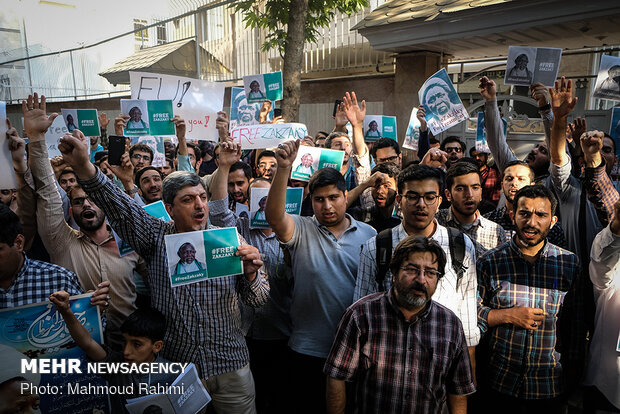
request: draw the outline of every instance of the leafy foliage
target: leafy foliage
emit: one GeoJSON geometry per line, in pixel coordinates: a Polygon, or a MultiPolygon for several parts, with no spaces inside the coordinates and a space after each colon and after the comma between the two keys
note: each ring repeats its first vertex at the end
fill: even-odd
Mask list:
{"type": "MultiPolygon", "coordinates": [[[[237,11],[243,11],[245,27],[267,29],[266,39],[261,48],[263,52],[275,48],[283,56],[287,33],[285,28],[289,20],[290,0],[242,0],[230,5],[237,11]]],[[[368,0],[308,0],[308,11],[305,28],[305,40],[312,43],[316,43],[319,33],[318,29],[327,26],[331,23],[336,12],[339,12],[350,15],[369,5],[368,0]]]]}

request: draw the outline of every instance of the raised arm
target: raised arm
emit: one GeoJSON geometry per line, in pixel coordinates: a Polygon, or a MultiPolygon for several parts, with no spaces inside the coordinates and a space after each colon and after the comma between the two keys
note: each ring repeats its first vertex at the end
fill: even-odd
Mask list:
{"type": "Polygon", "coordinates": [[[275,153],[277,161],[277,168],[268,196],[265,212],[267,221],[281,242],[287,242],[293,237],[295,226],[293,218],[285,211],[287,183],[291,173],[292,165],[296,157],[300,144],[300,140],[288,141],[279,145],[275,153]]]}
{"type": "Polygon", "coordinates": [[[101,112],[98,117],[100,125],[100,141],[102,146],[107,150],[108,146],[107,131],[107,127],[110,121],[110,120],[105,112],[101,112]]]}
{"type": "Polygon", "coordinates": [[[366,113],[366,104],[364,99],[359,106],[355,92],[346,92],[342,103],[344,111],[348,120],[352,124],[353,131],[352,154],[355,154],[361,157],[363,156],[367,156],[368,150],[364,141],[363,128],[363,123],[366,113]]]}
{"type": "Polygon", "coordinates": [[[488,145],[499,171],[503,171],[508,163],[517,159],[507,143],[502,121],[496,99],[497,91],[495,82],[485,76],[480,79],[479,89],[481,94],[485,100],[484,113],[484,117],[485,127],[488,145]]]}
{"type": "Polygon", "coordinates": [[[550,144],[549,149],[552,163],[558,166],[562,166],[569,162],[569,157],[566,151],[566,139],[567,117],[574,108],[577,102],[577,98],[572,98],[572,81],[562,77],[560,81],[555,81],[555,89],[549,89],[549,93],[551,98],[551,107],[554,117],[551,130],[550,144]]]}
{"type": "Polygon", "coordinates": [[[225,111],[221,111],[217,113],[216,124],[216,128],[218,132],[218,138],[219,142],[223,142],[230,139],[229,130],[229,120],[227,115],[225,111]]]}
{"type": "Polygon", "coordinates": [[[63,318],[70,334],[76,343],[92,361],[98,361],[103,360],[107,354],[104,348],[94,340],[88,331],[79,321],[71,310],[69,304],[69,294],[64,291],[60,291],[52,293],[49,298],[63,318]]]}
{"type": "Polygon", "coordinates": [[[542,119],[545,133],[545,141],[548,147],[550,141],[551,127],[553,120],[553,115],[550,104],[551,100],[547,87],[541,83],[535,83],[529,86],[532,94],[532,98],[537,101],[539,113],[542,119]]]}
{"type": "Polygon", "coordinates": [[[177,154],[178,162],[178,171],[184,171],[195,172],[190,162],[189,155],[186,138],[186,125],[184,120],[177,115],[175,115],[171,122],[174,122],[176,127],[176,134],[178,141],[178,150],[177,154]]]}
{"type": "Polygon", "coordinates": [[[619,200],[619,195],[607,173],[601,153],[603,145],[604,133],[599,131],[589,131],[581,136],[580,140],[580,145],[583,152],[585,163],[585,178],[584,185],[588,193],[588,197],[594,206],[596,210],[600,222],[605,226],[614,219],[614,204],[619,200]]]}
{"type": "Polygon", "coordinates": [[[418,149],[417,153],[418,159],[422,159],[427,152],[430,148],[430,139],[427,124],[425,118],[425,110],[423,105],[419,106],[416,116],[420,124],[419,132],[420,132],[418,143],[418,149]]]}
{"type": "Polygon", "coordinates": [[[153,246],[161,242],[159,239],[163,231],[162,227],[167,224],[150,215],[130,197],[109,180],[90,162],[88,141],[79,130],[74,130],[72,134],[66,134],[61,140],[59,148],[66,162],[71,165],[79,179],[80,184],[87,194],[92,197],[96,205],[103,210],[112,228],[141,256],[147,260],[154,252],[153,246]]]}
{"type": "Polygon", "coordinates": [[[209,216],[212,224],[217,226],[228,227],[234,227],[237,223],[237,219],[234,214],[228,207],[228,191],[227,184],[230,167],[235,163],[240,160],[241,154],[241,149],[240,145],[233,142],[224,142],[220,143],[219,166],[213,174],[210,185],[211,195],[209,202],[209,216]]]}

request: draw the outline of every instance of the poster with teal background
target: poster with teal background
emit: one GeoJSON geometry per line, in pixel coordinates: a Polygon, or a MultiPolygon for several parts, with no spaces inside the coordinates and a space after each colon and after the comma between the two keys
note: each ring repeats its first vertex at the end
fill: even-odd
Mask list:
{"type": "Polygon", "coordinates": [[[291,178],[302,181],[308,181],[313,173],[323,168],[333,168],[339,170],[342,166],[344,155],[344,151],[332,150],[316,147],[304,146],[300,146],[295,160],[292,166],[291,178]]]}
{"type": "MultiPolygon", "coordinates": [[[[60,359],[73,358],[81,360],[80,367],[86,367],[87,361],[85,354],[75,343],[68,332],[64,320],[50,301],[0,310],[0,347],[2,351],[0,358],[11,358],[10,353],[14,353],[15,360],[27,357],[31,359],[60,359]]],[[[44,414],[65,414],[69,413],[90,414],[95,412],[110,413],[107,395],[89,394],[69,395],[65,392],[56,394],[40,394],[40,412],[44,414]]],[[[97,343],[103,344],[103,334],[98,307],[90,305],[91,293],[70,297],[71,310],[97,343]]],[[[87,374],[84,368],[82,374],[43,374],[28,378],[26,374],[22,374],[19,361],[15,377],[21,376],[30,381],[40,381],[38,385],[43,386],[48,385],[61,387],[67,391],[67,383],[93,384],[100,387],[106,383],[103,379],[93,374],[87,374]]]]}
{"type": "MultiPolygon", "coordinates": [[[[490,150],[488,144],[486,136],[486,132],[484,120],[484,112],[478,112],[477,116],[476,131],[476,142],[475,147],[477,152],[481,152],[490,154],[490,150]]],[[[504,136],[506,136],[507,128],[507,123],[506,119],[502,118],[503,127],[504,131],[504,136]]]]}
{"type": "Polygon", "coordinates": [[[173,287],[199,282],[208,279],[239,274],[243,272],[241,258],[235,254],[240,243],[236,228],[221,228],[207,230],[174,234],[165,236],[165,241],[167,253],[170,280],[173,287]]]}
{"type": "Polygon", "coordinates": [[[368,115],[364,118],[363,130],[364,134],[364,140],[367,142],[372,142],[376,141],[380,138],[389,138],[397,141],[396,116],[368,115]]]}
{"type": "Polygon", "coordinates": [[[282,71],[269,73],[245,76],[243,78],[244,88],[248,104],[249,103],[261,103],[265,100],[271,100],[272,102],[283,99],[283,88],[282,71]]]}
{"type": "MultiPolygon", "coordinates": [[[[270,228],[265,216],[265,209],[269,188],[250,188],[250,228],[258,228],[256,229],[270,228]]],[[[301,209],[303,198],[303,188],[299,187],[300,188],[287,188],[285,208],[285,212],[289,214],[298,215],[301,213],[301,209]]]]}
{"type": "Polygon", "coordinates": [[[155,135],[175,135],[175,125],[171,121],[174,116],[172,102],[171,100],[149,100],[127,99],[121,99],[121,112],[130,117],[123,132],[124,136],[155,135]]]}
{"type": "Polygon", "coordinates": [[[150,215],[166,222],[171,221],[171,218],[165,208],[163,201],[160,200],[153,203],[146,205],[143,207],[150,215]]]}
{"type": "Polygon", "coordinates": [[[61,109],[61,112],[68,130],[70,133],[75,129],[79,129],[85,136],[89,137],[100,136],[101,134],[100,126],[98,118],[98,113],[96,109],[61,109]]]}

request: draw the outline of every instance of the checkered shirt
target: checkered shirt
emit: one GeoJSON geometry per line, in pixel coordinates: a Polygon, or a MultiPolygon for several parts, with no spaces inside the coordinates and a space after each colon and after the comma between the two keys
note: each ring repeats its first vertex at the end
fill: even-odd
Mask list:
{"type": "MultiPolygon", "coordinates": [[[[454,312],[459,318],[463,326],[468,346],[476,346],[480,338],[480,332],[477,325],[476,305],[477,281],[475,266],[476,256],[474,246],[469,237],[465,236],[465,255],[463,263],[466,270],[462,278],[459,282],[457,276],[452,267],[452,262],[450,253],[448,232],[446,228],[438,224],[431,238],[439,243],[447,257],[444,276],[439,280],[433,300],[454,312]]],[[[374,293],[379,290],[376,278],[377,269],[376,254],[376,237],[372,237],[363,245],[358,270],[353,300],[355,301],[367,295],[374,293]]],[[[408,236],[402,224],[392,228],[392,251],[394,251],[398,243],[408,236]]],[[[391,289],[392,275],[388,269],[383,282],[386,290],[391,289]]]]}
{"type": "Polygon", "coordinates": [[[501,175],[498,169],[494,166],[488,166],[485,169],[480,171],[481,176],[482,194],[483,199],[493,203],[495,205],[497,205],[500,199],[501,195],[501,175]]]}
{"type": "Polygon", "coordinates": [[[568,291],[572,289],[580,270],[577,255],[547,242],[534,263],[527,261],[513,240],[492,250],[477,261],[479,302],[478,307],[478,320],[481,331],[489,336],[490,357],[488,378],[492,389],[504,394],[523,399],[543,399],[557,397],[563,392],[562,373],[558,343],[558,316],[563,307],[564,299],[568,291]],[[510,307],[527,307],[543,309],[546,317],[539,325],[537,330],[526,329],[510,324],[503,324],[492,328],[488,326],[488,315],[491,310],[512,308],[510,307]]]}
{"type": "Polygon", "coordinates": [[[448,394],[465,395],[475,391],[471,373],[471,366],[461,323],[454,313],[433,301],[409,323],[395,304],[390,290],[365,297],[348,308],[340,322],[333,346],[324,368],[324,373],[330,377],[355,383],[355,395],[353,401],[356,413],[441,413],[448,394]]]}
{"type": "Polygon", "coordinates": [[[78,295],[83,293],[78,280],[76,274],[60,266],[45,262],[30,259],[24,255],[24,263],[16,276],[7,290],[0,289],[0,309],[9,308],[47,301],[49,300],[49,295],[57,291],[63,290],[67,292],[71,295],[78,295]]]}
{"type": "Polygon", "coordinates": [[[174,362],[194,362],[202,379],[236,370],[248,364],[249,354],[241,328],[241,316],[238,303],[239,298],[249,305],[256,307],[261,306],[268,299],[269,289],[265,273],[260,271],[252,283],[241,275],[217,278],[172,288],[168,272],[168,263],[164,235],[177,233],[174,222],[164,222],[150,215],[99,171],[92,179],[78,181],[85,191],[104,212],[111,226],[145,261],[149,270],[148,278],[151,291],[152,306],[166,315],[167,325],[162,356],[174,362]]]}
{"type": "Polygon", "coordinates": [[[585,175],[584,186],[587,191],[589,199],[595,207],[599,219],[603,225],[606,225],[614,219],[614,204],[619,198],[619,194],[610,178],[606,172],[604,161],[597,168],[585,168],[585,175]]]}
{"type": "Polygon", "coordinates": [[[478,217],[468,229],[461,225],[454,215],[451,208],[442,209],[437,212],[435,217],[442,226],[454,228],[468,235],[473,242],[476,248],[476,254],[478,258],[487,251],[495,248],[508,240],[504,229],[496,223],[483,217],[477,211],[478,217]]]}

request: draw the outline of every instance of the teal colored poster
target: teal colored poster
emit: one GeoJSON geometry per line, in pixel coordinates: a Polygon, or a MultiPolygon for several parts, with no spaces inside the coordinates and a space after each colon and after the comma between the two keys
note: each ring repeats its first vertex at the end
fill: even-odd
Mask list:
{"type": "Polygon", "coordinates": [[[79,129],[85,136],[90,137],[99,136],[101,135],[100,126],[98,118],[98,113],[96,109],[60,109],[68,131],[71,132],[75,129],[79,129]]]}
{"type": "Polygon", "coordinates": [[[209,279],[243,273],[242,263],[240,257],[235,255],[239,241],[236,227],[173,234],[165,236],[169,273],[172,287],[194,283],[209,279]]]}
{"type": "Polygon", "coordinates": [[[172,220],[165,208],[163,201],[160,200],[153,203],[144,206],[143,208],[152,216],[160,219],[167,222],[172,220]]]}
{"type": "Polygon", "coordinates": [[[248,103],[261,103],[266,100],[271,100],[272,102],[283,99],[283,90],[282,71],[270,73],[245,76],[243,78],[245,92],[248,103]]]}
{"type": "Polygon", "coordinates": [[[402,146],[404,148],[413,150],[418,151],[418,143],[420,135],[420,128],[421,124],[417,117],[417,113],[418,109],[415,107],[413,107],[411,113],[409,122],[405,137],[402,146]]]}
{"type": "Polygon", "coordinates": [[[397,141],[396,117],[392,116],[372,115],[367,115],[364,119],[363,129],[364,133],[364,140],[367,142],[374,142],[381,138],[389,138],[397,141]]]}
{"type": "Polygon", "coordinates": [[[451,80],[445,68],[442,68],[425,81],[418,93],[419,102],[425,107],[425,119],[430,132],[436,136],[440,133],[465,120],[468,119],[469,115],[453,85],[451,80]]]}
{"type": "MultiPolygon", "coordinates": [[[[82,373],[60,374],[34,374],[29,371],[22,372],[21,367],[22,360],[43,359],[64,360],[70,358],[80,360],[80,367],[86,367],[87,361],[85,354],[76,344],[69,334],[64,321],[51,302],[43,302],[34,304],[0,310],[0,354],[2,359],[3,377],[21,382],[20,389],[26,383],[41,387],[58,387],[59,393],[34,393],[40,398],[40,412],[44,414],[64,414],[68,413],[89,414],[96,412],[110,413],[107,395],[91,394],[67,394],[68,384],[103,386],[106,382],[101,378],[82,369],[82,373]],[[23,377],[25,381],[16,378],[23,377]]],[[[97,343],[103,344],[103,335],[98,307],[90,305],[91,293],[70,297],[71,310],[97,343]]]]}
{"type": "MultiPolygon", "coordinates": [[[[265,208],[268,196],[269,188],[250,188],[250,228],[257,229],[270,228],[265,216],[265,208]]],[[[286,197],[285,212],[289,214],[298,215],[301,213],[302,200],[303,196],[303,188],[299,187],[300,188],[287,188],[286,197]]]]}
{"type": "Polygon", "coordinates": [[[342,166],[344,155],[343,151],[324,149],[316,147],[304,146],[300,146],[295,160],[292,166],[291,178],[302,181],[309,181],[312,174],[322,168],[334,168],[339,170],[342,166]]]}
{"type": "Polygon", "coordinates": [[[175,135],[175,125],[171,121],[174,116],[172,104],[172,100],[149,100],[127,99],[121,99],[121,112],[130,117],[123,132],[124,136],[157,135],[175,135]]]}
{"type": "MultiPolygon", "coordinates": [[[[484,112],[478,112],[477,117],[476,140],[475,148],[477,152],[490,153],[490,149],[489,149],[486,136],[486,132],[484,120],[484,112]]],[[[506,135],[507,129],[507,122],[503,117],[502,119],[504,131],[504,135],[506,135]]]]}

